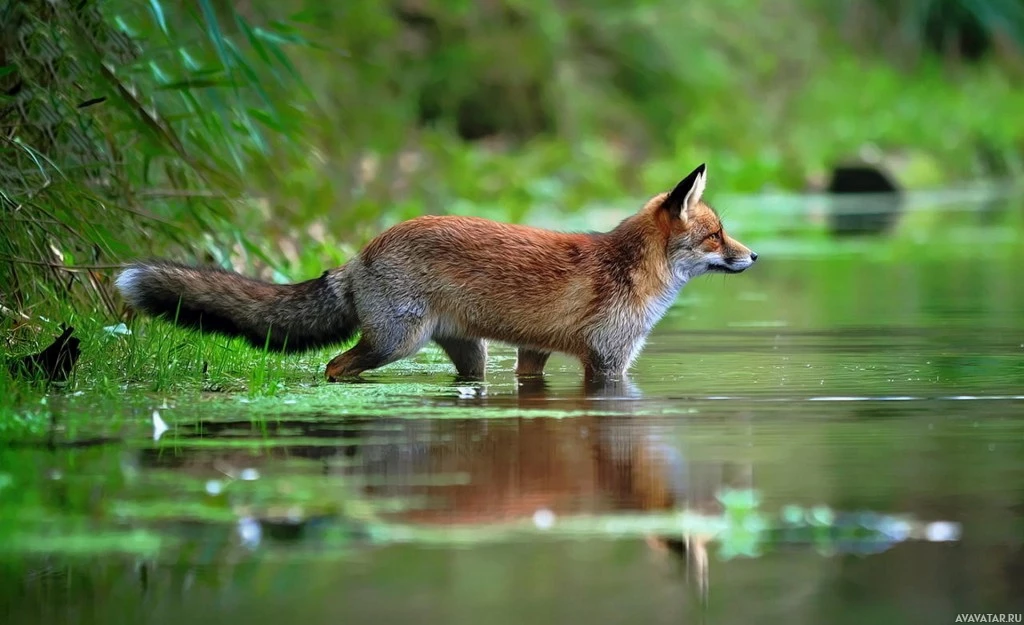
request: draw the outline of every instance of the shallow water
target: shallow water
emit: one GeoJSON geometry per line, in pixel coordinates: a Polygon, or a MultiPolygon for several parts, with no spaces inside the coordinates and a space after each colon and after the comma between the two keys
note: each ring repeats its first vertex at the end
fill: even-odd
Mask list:
{"type": "Polygon", "coordinates": [[[513,351],[496,347],[486,384],[459,384],[436,348],[351,386],[292,382],[283,397],[254,400],[216,394],[187,399],[128,394],[123,401],[54,396],[53,413],[88,410],[95,418],[41,442],[24,441],[0,451],[0,533],[4,534],[0,618],[4,623],[323,622],[522,623],[956,622],[958,613],[1022,613],[1024,603],[1024,314],[1019,207],[907,215],[896,232],[877,239],[837,240],[822,236],[760,238],[752,227],[732,229],[762,254],[756,267],[743,275],[696,279],[652,335],[627,384],[584,389],[576,363],[556,356],[543,383],[518,384],[510,373],[513,351]]]}

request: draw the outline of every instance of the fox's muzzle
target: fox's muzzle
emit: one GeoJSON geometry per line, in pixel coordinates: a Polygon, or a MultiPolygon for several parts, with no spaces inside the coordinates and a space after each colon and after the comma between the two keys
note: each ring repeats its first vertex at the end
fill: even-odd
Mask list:
{"type": "Polygon", "coordinates": [[[732,259],[725,260],[724,262],[714,261],[708,263],[708,272],[734,273],[740,273],[752,266],[759,256],[751,251],[746,258],[732,259]]]}

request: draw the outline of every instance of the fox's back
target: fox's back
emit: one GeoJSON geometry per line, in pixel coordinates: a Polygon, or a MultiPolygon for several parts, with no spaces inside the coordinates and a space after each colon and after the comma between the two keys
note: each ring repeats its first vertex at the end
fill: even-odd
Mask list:
{"type": "Polygon", "coordinates": [[[584,263],[586,248],[593,245],[592,235],[560,232],[522,225],[499,222],[476,217],[450,216],[423,216],[400,223],[383,232],[367,244],[359,255],[366,267],[411,263],[429,266],[441,271],[463,272],[475,265],[474,272],[491,271],[495,280],[513,274],[535,274],[546,278],[557,277],[584,263]]]}
{"type": "Polygon", "coordinates": [[[402,296],[414,300],[422,297],[432,313],[458,325],[452,334],[474,334],[502,340],[518,339],[530,344],[534,334],[548,343],[552,334],[569,336],[577,332],[596,294],[591,272],[598,235],[565,233],[471,217],[445,216],[425,216],[401,223],[387,230],[368,244],[359,256],[359,261],[368,279],[386,282],[390,291],[403,290],[402,296]]]}

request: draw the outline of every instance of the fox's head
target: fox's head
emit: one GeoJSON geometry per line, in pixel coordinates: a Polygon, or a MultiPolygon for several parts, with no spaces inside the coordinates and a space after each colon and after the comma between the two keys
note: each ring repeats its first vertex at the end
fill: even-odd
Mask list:
{"type": "Polygon", "coordinates": [[[681,281],[709,272],[724,273],[739,273],[750,267],[756,260],[758,255],[738,241],[726,235],[717,212],[702,200],[707,180],[706,165],[702,164],[678,183],[671,192],[657,196],[648,206],[663,229],[668,231],[668,255],[673,274],[681,281]]]}

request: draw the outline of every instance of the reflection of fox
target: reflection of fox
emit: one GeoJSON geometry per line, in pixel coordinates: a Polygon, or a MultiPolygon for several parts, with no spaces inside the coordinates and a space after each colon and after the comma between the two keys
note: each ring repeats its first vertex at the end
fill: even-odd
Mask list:
{"type": "MultiPolygon", "coordinates": [[[[716,495],[722,487],[747,488],[752,486],[741,462],[696,462],[686,458],[664,435],[672,432],[634,417],[585,416],[568,419],[537,418],[501,421],[466,419],[380,424],[383,431],[375,444],[360,445],[348,468],[368,483],[365,493],[372,498],[393,498],[408,504],[390,517],[393,521],[435,528],[476,527],[551,520],[556,523],[565,517],[617,514],[654,514],[685,510],[707,514],[722,513],[716,495]]],[[[680,534],[651,534],[645,540],[655,552],[671,552],[689,559],[702,591],[707,592],[707,545],[712,536],[680,534]]]]}
{"type": "Polygon", "coordinates": [[[488,339],[518,346],[518,374],[541,374],[551,352],[567,353],[582,360],[588,379],[622,376],[642,347],[646,337],[688,279],[709,272],[737,273],[750,267],[758,256],[725,234],[716,212],[701,200],[706,184],[706,168],[702,164],[669,192],[656,195],[638,212],[607,233],[569,234],[469,217],[425,216],[396,225],[376,237],[349,263],[308,281],[292,285],[273,285],[219,269],[190,267],[162,261],[134,264],[118,276],[117,285],[132,307],[183,325],[248,339],[254,345],[296,351],[343,342],[362,331],[357,345],[331,360],[325,372],[330,380],[349,378],[412,355],[431,339],[442,347],[463,377],[483,377],[488,339]]]}
{"type": "Polygon", "coordinates": [[[537,510],[548,510],[557,516],[590,515],[617,512],[667,512],[682,508],[718,512],[715,495],[720,487],[741,478],[721,463],[696,463],[688,460],[650,424],[640,425],[632,417],[582,417],[570,419],[531,419],[496,421],[467,419],[389,424],[376,436],[380,443],[360,445],[350,470],[370,482],[366,493],[372,497],[411,498],[412,507],[395,514],[408,523],[446,526],[529,520],[537,510]]]}

